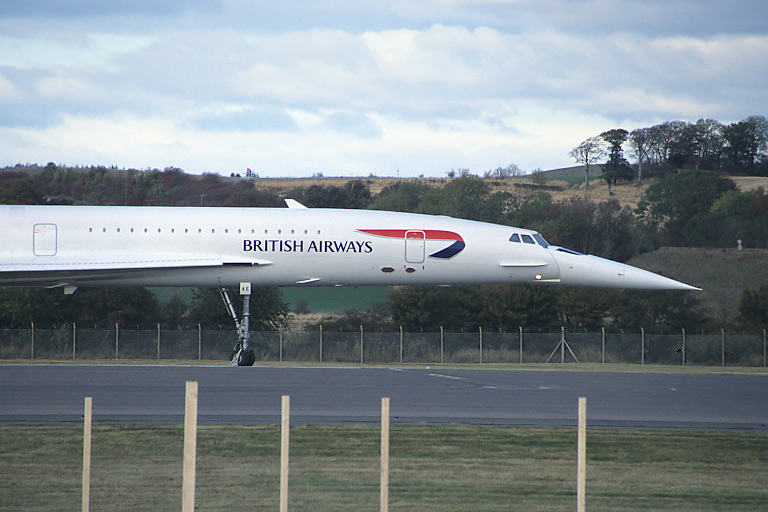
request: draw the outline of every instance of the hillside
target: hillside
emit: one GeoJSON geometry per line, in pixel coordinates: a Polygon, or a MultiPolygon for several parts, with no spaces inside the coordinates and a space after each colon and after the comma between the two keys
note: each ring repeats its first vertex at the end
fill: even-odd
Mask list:
{"type": "MultiPolygon", "coordinates": [[[[492,192],[502,191],[519,194],[529,193],[535,190],[543,191],[551,195],[555,201],[573,198],[584,198],[596,202],[616,200],[622,205],[634,209],[643,197],[647,187],[656,181],[649,179],[639,186],[632,183],[623,183],[610,188],[603,180],[599,179],[599,170],[592,170],[589,188],[584,186],[584,167],[576,166],[567,168],[543,171],[534,175],[528,175],[503,179],[491,178],[484,178],[492,192]]],[[[351,180],[359,180],[365,183],[374,197],[387,187],[399,182],[412,181],[419,181],[431,187],[442,187],[453,181],[446,177],[411,178],[338,176],[338,177],[276,178],[267,177],[257,178],[251,182],[257,190],[285,197],[295,188],[307,188],[314,185],[342,187],[351,180]]],[[[738,177],[730,177],[742,191],[746,191],[758,188],[768,189],[768,177],[738,177]]],[[[33,164],[2,168],[0,174],[21,174],[33,179],[40,176],[44,168],[33,164]]],[[[231,194],[239,190],[238,184],[246,182],[242,177],[219,177],[220,183],[228,185],[226,190],[216,191],[214,195],[231,194]]],[[[187,175],[194,183],[211,184],[209,176],[187,175]]],[[[106,171],[113,177],[121,177],[129,171],[122,169],[110,168],[106,171]]],[[[78,172],[88,172],[91,168],[73,168],[61,167],[78,172]]],[[[198,198],[205,193],[198,190],[199,185],[194,191],[194,197],[198,198]]]]}
{"type": "Polygon", "coordinates": [[[735,320],[738,310],[738,305],[743,289],[747,288],[754,289],[768,285],[768,249],[721,249],[665,247],[650,253],[643,254],[630,260],[629,264],[676,279],[701,288],[703,292],[695,292],[697,296],[712,318],[720,320],[724,324],[735,320]]]}
{"type": "MultiPolygon", "coordinates": [[[[529,175],[514,178],[498,179],[486,179],[491,188],[491,192],[502,191],[514,193],[536,190],[546,191],[556,201],[578,197],[582,197],[596,202],[616,200],[622,205],[634,209],[643,197],[646,189],[656,180],[646,180],[639,187],[633,183],[625,183],[609,188],[605,182],[593,176],[588,188],[583,185],[584,173],[581,167],[541,172],[543,179],[536,179],[529,175]]],[[[374,196],[386,187],[402,181],[420,181],[431,187],[442,187],[452,180],[445,178],[338,177],[310,178],[260,178],[254,181],[256,188],[284,197],[292,190],[299,187],[309,187],[313,185],[330,186],[342,186],[350,180],[361,180],[368,186],[374,196]]],[[[768,177],[731,177],[739,189],[746,191],[761,187],[768,190],[768,177]]],[[[236,180],[241,178],[227,178],[236,180]]]]}

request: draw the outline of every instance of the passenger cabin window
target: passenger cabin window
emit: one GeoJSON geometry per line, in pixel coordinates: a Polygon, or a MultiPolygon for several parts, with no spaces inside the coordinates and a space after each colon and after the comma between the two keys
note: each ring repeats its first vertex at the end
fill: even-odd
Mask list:
{"type": "Polygon", "coordinates": [[[530,235],[524,234],[523,233],[522,238],[523,242],[527,244],[531,244],[535,245],[535,241],[534,240],[530,235]]]}
{"type": "Polygon", "coordinates": [[[509,241],[511,242],[520,243],[521,240],[520,239],[519,234],[515,233],[510,237],[509,241]]]}

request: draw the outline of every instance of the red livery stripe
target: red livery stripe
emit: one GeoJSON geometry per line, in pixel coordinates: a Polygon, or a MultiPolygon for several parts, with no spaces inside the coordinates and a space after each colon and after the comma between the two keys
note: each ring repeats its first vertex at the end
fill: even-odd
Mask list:
{"type": "Polygon", "coordinates": [[[463,242],[463,238],[457,233],[449,231],[443,230],[398,229],[359,229],[356,231],[371,235],[389,238],[405,238],[407,232],[424,232],[426,240],[450,240],[463,242]]]}

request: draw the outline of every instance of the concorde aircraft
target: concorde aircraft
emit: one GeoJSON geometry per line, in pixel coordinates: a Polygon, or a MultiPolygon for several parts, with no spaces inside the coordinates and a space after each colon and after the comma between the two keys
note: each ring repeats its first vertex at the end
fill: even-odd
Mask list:
{"type": "Polygon", "coordinates": [[[239,338],[232,357],[232,365],[252,365],[255,359],[248,340],[248,321],[251,286],[438,285],[509,283],[629,289],[694,290],[698,288],[624,264],[550,245],[539,233],[525,229],[440,216],[366,210],[310,209],[288,198],[288,208],[200,208],[172,207],[38,206],[0,206],[0,286],[41,286],[61,289],[72,294],[79,287],[139,286],[160,287],[219,287],[225,304],[239,330],[239,338]],[[239,286],[244,299],[243,314],[239,320],[225,286],[239,286]]]}

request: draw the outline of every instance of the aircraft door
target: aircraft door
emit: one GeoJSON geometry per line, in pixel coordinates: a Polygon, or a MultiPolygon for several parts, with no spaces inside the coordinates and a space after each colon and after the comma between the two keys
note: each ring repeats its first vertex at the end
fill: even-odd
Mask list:
{"type": "Polygon", "coordinates": [[[405,259],[407,263],[423,263],[425,258],[425,233],[422,231],[406,231],[405,236],[405,259]]]}
{"type": "Polygon", "coordinates": [[[54,224],[35,224],[33,234],[33,252],[35,256],[55,256],[57,252],[57,226],[54,224]]]}

